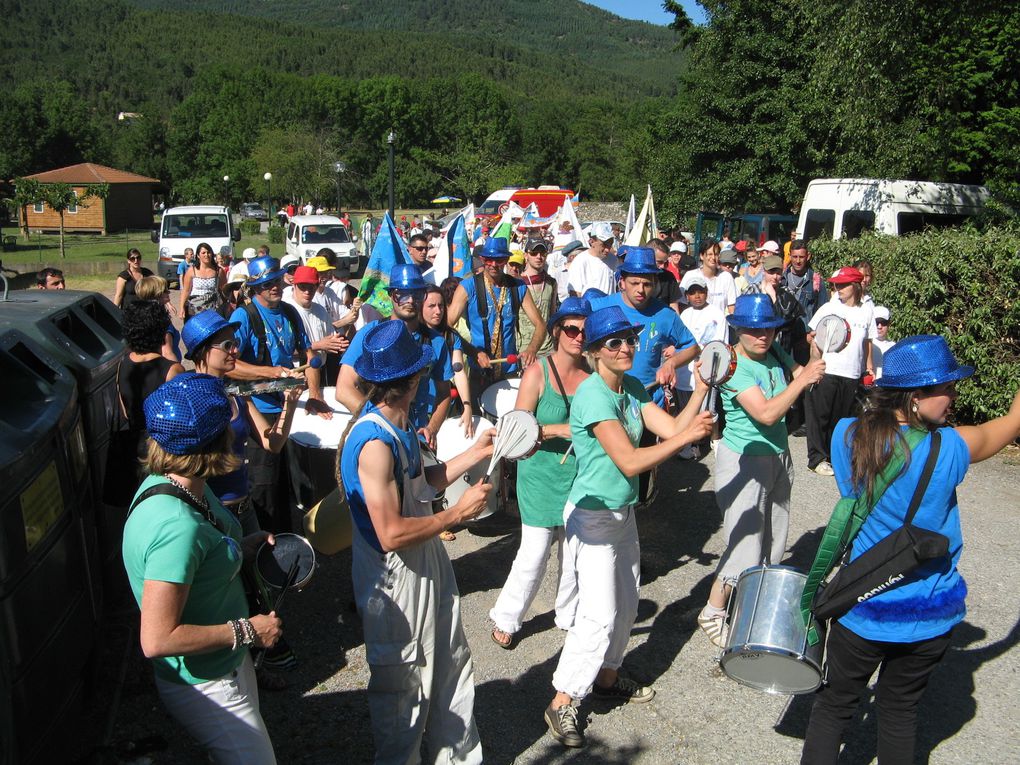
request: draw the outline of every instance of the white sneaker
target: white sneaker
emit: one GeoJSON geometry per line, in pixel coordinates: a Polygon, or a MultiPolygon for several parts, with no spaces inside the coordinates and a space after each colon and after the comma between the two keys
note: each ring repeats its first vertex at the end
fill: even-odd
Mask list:
{"type": "Polygon", "coordinates": [[[822,461],[812,469],[817,475],[827,476],[834,476],[834,471],[830,463],[826,461],[822,461]]]}

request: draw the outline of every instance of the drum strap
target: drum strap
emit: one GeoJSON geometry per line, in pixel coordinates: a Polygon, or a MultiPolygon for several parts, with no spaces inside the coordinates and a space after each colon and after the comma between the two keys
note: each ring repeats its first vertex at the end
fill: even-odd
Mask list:
{"type": "MultiPolygon", "coordinates": [[[[865,491],[855,498],[843,497],[837,502],[820,542],[806,581],[801,601],[801,610],[804,621],[809,630],[809,643],[813,645],[818,642],[818,635],[810,620],[813,601],[818,588],[834,567],[845,555],[861,527],[890,484],[900,476],[906,462],[906,455],[900,445],[896,444],[891,458],[875,480],[873,491],[869,496],[865,491]]],[[[930,433],[910,427],[904,437],[911,453],[930,433]]],[[[919,486],[926,486],[928,480],[923,480],[919,486]]]]}
{"type": "Polygon", "coordinates": [[[162,495],[172,496],[187,504],[194,509],[216,528],[218,532],[226,536],[228,533],[226,529],[222,527],[211,510],[207,510],[198,504],[185,492],[170,483],[166,482],[151,486],[136,497],[129,508],[127,515],[129,516],[138,505],[153,496],[162,495]]]}
{"type": "Polygon", "coordinates": [[[545,357],[545,362],[547,362],[549,370],[551,371],[560,389],[560,394],[563,399],[569,422],[570,410],[570,401],[565,392],[565,388],[560,376],[550,356],[545,357]]]}

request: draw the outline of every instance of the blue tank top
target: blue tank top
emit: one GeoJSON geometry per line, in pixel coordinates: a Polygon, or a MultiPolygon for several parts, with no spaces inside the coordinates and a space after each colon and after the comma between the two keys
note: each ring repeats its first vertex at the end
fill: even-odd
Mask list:
{"type": "Polygon", "coordinates": [[[245,457],[246,444],[249,434],[248,422],[242,408],[247,406],[244,398],[234,396],[233,398],[237,412],[229,424],[233,435],[233,453],[240,458],[241,462],[239,468],[226,475],[211,477],[207,480],[207,484],[219,500],[224,503],[229,503],[248,496],[248,473],[245,457]]]}

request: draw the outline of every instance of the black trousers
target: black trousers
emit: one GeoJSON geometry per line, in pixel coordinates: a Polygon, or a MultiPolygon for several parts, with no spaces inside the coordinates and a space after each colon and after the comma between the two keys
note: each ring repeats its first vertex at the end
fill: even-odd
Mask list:
{"type": "Polygon", "coordinates": [[[832,622],[826,646],[826,683],[815,697],[801,759],[801,765],[835,765],[845,731],[876,668],[879,672],[875,696],[878,719],[878,762],[882,765],[913,765],[918,704],[927,686],[929,678],[950,644],[950,631],[936,638],[913,643],[889,643],[866,640],[836,622],[832,622]]]}
{"type": "MultiPolygon", "coordinates": [[[[261,529],[274,533],[292,533],[291,508],[291,492],[287,456],[288,445],[284,446],[280,452],[275,454],[261,447],[260,443],[250,436],[246,446],[246,457],[248,464],[249,497],[256,512],[261,529]]],[[[270,424],[275,423],[279,414],[264,414],[270,424]]]]}
{"type": "Polygon", "coordinates": [[[851,416],[854,411],[859,382],[855,379],[826,374],[814,387],[805,394],[805,408],[808,454],[808,467],[812,469],[822,462],[830,462],[830,447],[833,431],[839,420],[851,416]]]}

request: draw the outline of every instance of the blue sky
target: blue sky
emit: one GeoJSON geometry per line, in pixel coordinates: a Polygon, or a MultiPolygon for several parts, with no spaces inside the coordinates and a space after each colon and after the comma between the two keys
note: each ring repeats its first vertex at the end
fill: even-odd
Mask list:
{"type": "MultiPolygon", "coordinates": [[[[663,9],[661,0],[584,0],[591,4],[608,10],[622,17],[647,21],[658,24],[669,24],[675,18],[663,9]]],[[[682,0],[682,4],[690,17],[696,23],[702,23],[704,19],[702,10],[695,0],[682,0]]]]}

